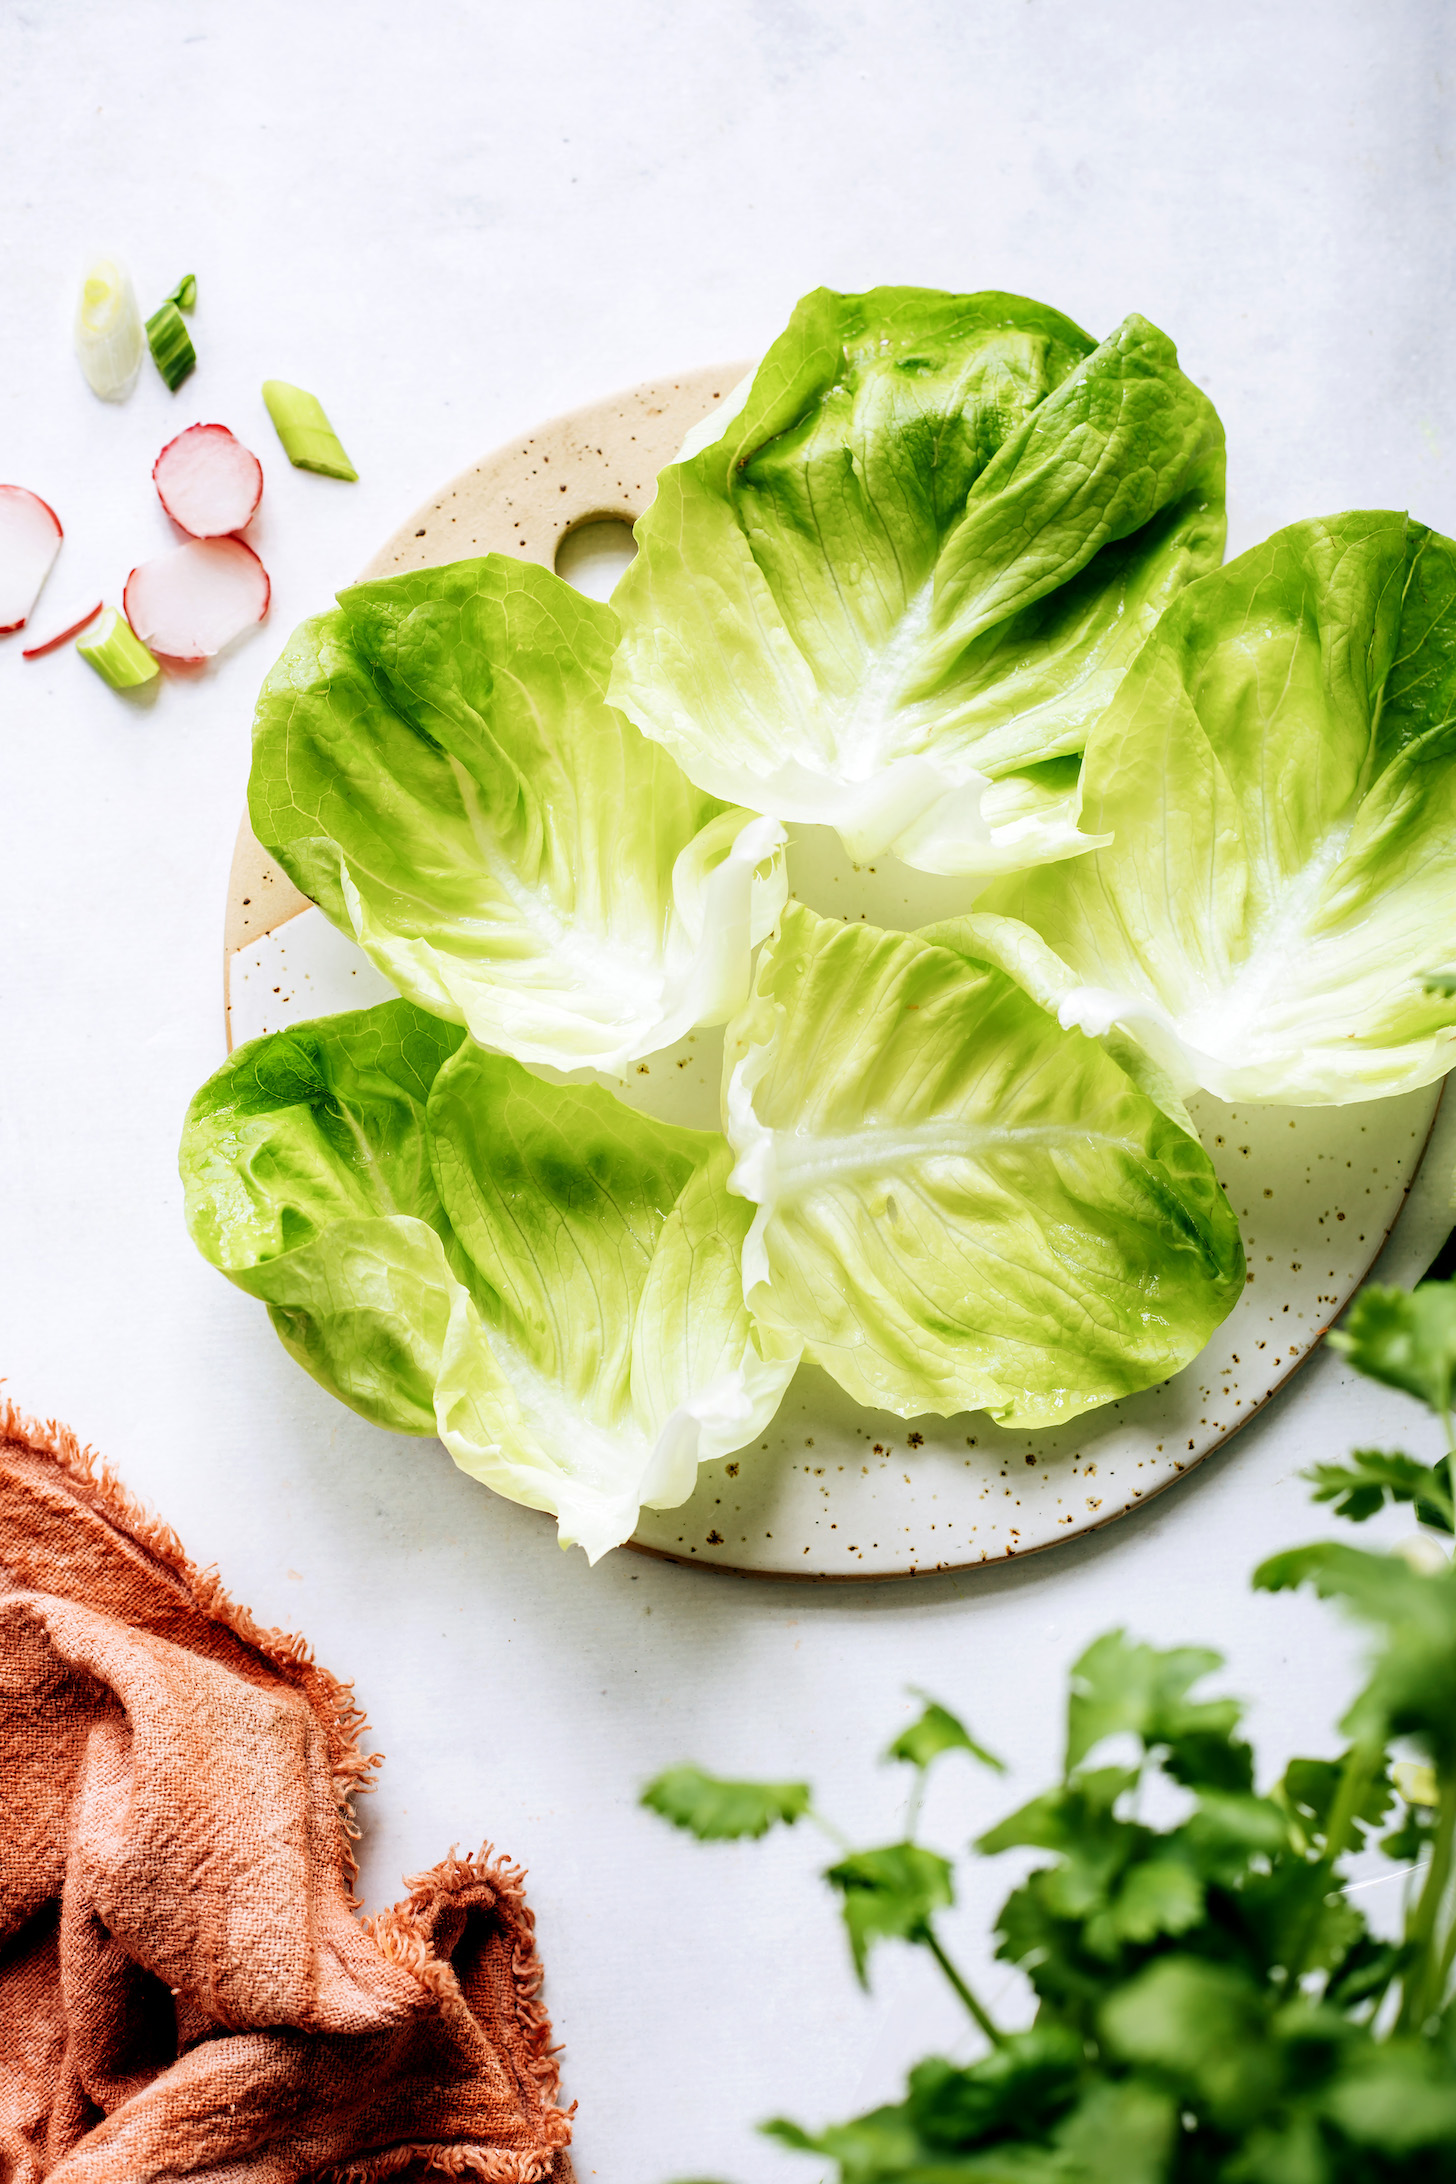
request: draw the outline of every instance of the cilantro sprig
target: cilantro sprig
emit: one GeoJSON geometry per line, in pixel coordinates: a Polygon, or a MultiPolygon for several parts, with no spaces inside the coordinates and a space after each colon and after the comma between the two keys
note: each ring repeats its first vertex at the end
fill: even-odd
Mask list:
{"type": "Polygon", "coordinates": [[[1155,1648],[1116,1630],[1093,1641],[1071,1670],[1062,1779],[974,1837],[972,1852],[1040,1854],[998,1914],[996,1956],[1023,1974],[1037,2002],[1033,2024],[1018,2030],[996,2023],[947,1953],[936,1920],[955,1900],[955,1859],[915,1841],[927,1770],[952,1752],[999,1772],[1002,1765],[946,1706],[929,1697],[883,1756],[914,1770],[902,1840],[854,1851],[815,1808],[809,1784],[723,1781],[686,1766],[657,1778],[642,1802],[704,1840],[756,1836],[807,1817],[842,1845],[823,1877],[838,1897],[856,1975],[867,1984],[873,1951],[892,1940],[924,1949],[953,1987],[986,2044],[968,2065],[932,2057],[911,2071],[903,2100],[817,2132],[781,2118],[763,2127],[783,2144],[836,2164],[841,2184],[1434,2184],[1456,2178],[1456,1576],[1446,1550],[1456,1507],[1456,1283],[1425,1283],[1414,1291],[1366,1289],[1334,1342],[1356,1369],[1423,1402],[1443,1424],[1448,1452],[1436,1465],[1372,1449],[1310,1472],[1317,1500],[1357,1523],[1389,1504],[1411,1507],[1425,1541],[1381,1554],[1330,1539],[1268,1558],[1253,1574],[1256,1589],[1311,1587],[1352,1614],[1373,1637],[1369,1676],[1340,1723],[1347,1745],[1334,1757],[1298,1757],[1262,1792],[1236,1697],[1205,1693],[1223,1658],[1198,1647],[1155,1648]],[[1394,1941],[1373,1934],[1348,1886],[1351,1858],[1372,1848],[1408,1873],[1402,1931],[1394,1941]]]}

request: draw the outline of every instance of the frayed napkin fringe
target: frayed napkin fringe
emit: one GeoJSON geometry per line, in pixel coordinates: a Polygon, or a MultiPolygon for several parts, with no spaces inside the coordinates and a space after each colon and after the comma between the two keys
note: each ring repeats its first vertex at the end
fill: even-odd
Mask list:
{"type": "Polygon", "coordinates": [[[327,1733],[335,1796],[346,1841],[345,1860],[351,1886],[359,1871],[351,1846],[360,1836],[352,1800],[375,1789],[374,1775],[384,1756],[362,1748],[369,1725],[352,1689],[316,1661],[311,1646],[301,1636],[261,1625],[246,1606],[232,1600],[213,1565],[201,1569],[189,1556],[176,1532],[127,1488],[101,1454],[58,1421],[30,1418],[9,1398],[0,1401],[0,1445],[8,1441],[50,1458],[94,1511],[132,1543],[139,1545],[187,1589],[201,1612],[230,1629],[241,1642],[257,1652],[311,1699],[327,1733]]]}

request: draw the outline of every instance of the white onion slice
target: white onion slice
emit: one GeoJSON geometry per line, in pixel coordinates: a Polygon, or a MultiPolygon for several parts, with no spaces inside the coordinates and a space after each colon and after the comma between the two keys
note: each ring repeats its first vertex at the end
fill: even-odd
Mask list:
{"type": "Polygon", "coordinates": [[[241,540],[229,537],[191,541],[132,570],[127,580],[122,604],[133,631],[152,651],[181,662],[194,663],[212,656],[266,614],[271,594],[268,576],[255,552],[241,540]]]}
{"type": "Polygon", "coordinates": [[[130,278],[124,267],[111,258],[98,258],[88,267],[78,303],[74,331],[75,348],[82,371],[93,391],[104,400],[121,401],[131,393],[145,354],[143,325],[130,278]]]}
{"type": "Polygon", "coordinates": [[[59,551],[63,536],[61,523],[49,505],[27,489],[13,485],[0,485],[0,635],[23,628],[59,551]]]}
{"type": "Polygon", "coordinates": [[[191,426],[162,448],[151,473],[164,508],[177,526],[197,540],[223,537],[242,530],[256,511],[263,491],[263,472],[257,458],[224,426],[215,422],[191,426]]]}

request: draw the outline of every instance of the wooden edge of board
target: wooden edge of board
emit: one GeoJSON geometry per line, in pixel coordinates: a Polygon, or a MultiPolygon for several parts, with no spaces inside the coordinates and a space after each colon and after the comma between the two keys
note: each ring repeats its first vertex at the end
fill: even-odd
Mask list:
{"type": "Polygon", "coordinates": [[[587,523],[610,518],[634,523],[651,500],[658,472],[675,457],[686,432],[734,389],[751,365],[742,361],[710,366],[641,384],[550,420],[487,455],[420,506],[366,565],[361,582],[486,552],[498,552],[551,567],[562,538],[587,523]]]}

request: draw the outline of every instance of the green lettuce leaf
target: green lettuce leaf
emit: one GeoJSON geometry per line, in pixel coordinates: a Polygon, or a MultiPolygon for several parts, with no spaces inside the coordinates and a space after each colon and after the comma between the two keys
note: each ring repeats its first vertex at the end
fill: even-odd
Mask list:
{"type": "Polygon", "coordinates": [[[1245,1269],[1236,1221],[1200,1145],[1137,1087],[1096,1042],[1062,1030],[1003,974],[907,935],[831,921],[794,904],[760,959],[753,1001],[728,1032],[727,1132],[738,1158],[731,1183],[758,1207],[743,1253],[744,1288],[759,1323],[795,1340],[856,1399],[906,1415],[986,1409],[1001,1423],[1044,1427],[1163,1379],[1193,1356],[1239,1295],[1245,1269]]]}
{"type": "Polygon", "coordinates": [[[1442,1075],[1456,1059],[1456,997],[1428,988],[1423,974],[1456,956],[1456,545],[1398,513],[1360,512],[1296,524],[1182,592],[1146,645],[1089,743],[1082,774],[1083,822],[1115,839],[1080,863],[997,883],[964,928],[968,952],[997,959],[1067,1025],[1137,1039],[1181,1089],[1199,1085],[1223,1098],[1311,1105],[1365,1100],[1411,1090],[1442,1075]]]}
{"type": "Polygon", "coordinates": [[[202,1254],[245,1291],[264,1300],[285,1346],[324,1385],[362,1415],[395,1432],[435,1432],[434,1389],[439,1355],[450,1325],[470,1308],[451,1270],[446,1222],[430,1164],[424,1117],[430,1088],[464,1033],[399,1002],[257,1039],[240,1048],[193,1099],[184,1128],[180,1159],[189,1231],[202,1254]]]}
{"type": "Polygon", "coordinates": [[[506,1497],[555,1514],[564,1544],[581,1543],[592,1560],[631,1533],[641,1506],[675,1507],[690,1494],[699,1462],[746,1446],[773,1416],[797,1357],[792,1345],[761,1349],[744,1308],[739,1258],[750,1210],[726,1190],[731,1154],[721,1138],[653,1122],[596,1088],[547,1084],[402,1001],[251,1041],[200,1091],[187,1117],[181,1155],[189,1227],[203,1254],[267,1306],[286,1347],[321,1384],[372,1421],[402,1433],[437,1434],[459,1465],[506,1497]]]}
{"type": "Polygon", "coordinates": [[[1207,399],[1180,373],[1172,343],[1136,316],[1099,346],[1061,314],[1017,296],[883,288],[850,297],[820,289],[805,299],[712,439],[660,474],[655,500],[637,525],[638,554],[613,596],[623,626],[609,696],[707,790],[783,818],[835,825],[856,858],[887,849],[929,872],[982,874],[1075,855],[1091,845],[1077,825],[1076,755],[1160,611],[1188,580],[1218,565],[1224,542],[1222,429],[1207,399]]]}
{"type": "Polygon", "coordinates": [[[780,827],[695,789],[670,756],[605,703],[606,673],[618,630],[613,613],[541,568],[495,555],[352,587],[332,612],[301,626],[267,679],[257,709],[249,806],[254,831],[290,875],[408,998],[524,1062],[616,1072],[700,1024],[724,1021],[746,994],[750,946],[771,927],[783,898],[780,827]]]}

